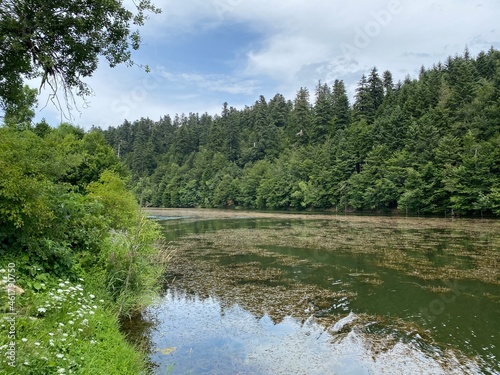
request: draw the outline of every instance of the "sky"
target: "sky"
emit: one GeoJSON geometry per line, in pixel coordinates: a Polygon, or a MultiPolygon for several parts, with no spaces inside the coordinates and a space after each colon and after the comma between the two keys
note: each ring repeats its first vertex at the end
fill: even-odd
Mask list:
{"type": "MultiPolygon", "coordinates": [[[[220,114],[224,102],[238,109],[253,105],[261,94],[268,100],[279,92],[292,101],[300,87],[308,88],[314,103],[314,91],[318,81],[332,85],[335,79],[343,80],[352,99],[360,77],[375,67],[381,72],[390,70],[396,82],[408,76],[416,79],[421,66],[430,67],[451,55],[462,54],[467,47],[473,56],[492,47],[500,50],[500,27],[498,23],[500,4],[499,0],[349,0],[154,0],[155,5],[163,9],[161,14],[151,16],[146,25],[140,29],[143,41],[141,48],[133,53],[133,59],[137,65],[148,65],[151,70],[149,74],[137,66],[109,68],[103,61],[93,76],[86,80],[95,92],[86,104],[77,100],[77,108],[63,114],[48,99],[48,91],[41,91],[35,122],[44,118],[51,124],[68,121],[87,129],[94,125],[104,129],[122,124],[125,119],[132,121],[145,117],[156,120],[165,115],[196,113],[220,114]]],[[[123,0],[129,7],[132,0],[123,0]]]]}

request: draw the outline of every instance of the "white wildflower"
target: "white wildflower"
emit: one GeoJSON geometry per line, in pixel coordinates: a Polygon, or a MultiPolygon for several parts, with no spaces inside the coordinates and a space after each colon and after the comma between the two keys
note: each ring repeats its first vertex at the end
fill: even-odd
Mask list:
{"type": "Polygon", "coordinates": [[[59,353],[57,355],[56,353],[56,358],[60,358],[58,359],[64,358],[64,355],[59,353]]]}
{"type": "Polygon", "coordinates": [[[36,310],[41,313],[45,313],[46,312],[46,308],[40,307],[36,310]]]}
{"type": "Polygon", "coordinates": [[[26,338],[22,338],[21,341],[26,342],[29,340],[26,338]]]}

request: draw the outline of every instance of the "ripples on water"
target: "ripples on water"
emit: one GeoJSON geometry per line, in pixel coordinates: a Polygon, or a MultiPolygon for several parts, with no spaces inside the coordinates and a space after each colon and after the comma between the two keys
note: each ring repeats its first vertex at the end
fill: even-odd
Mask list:
{"type": "Polygon", "coordinates": [[[434,356],[419,349],[419,342],[404,344],[399,342],[386,351],[376,352],[381,343],[371,342],[365,328],[370,322],[357,323],[358,317],[352,312],[329,328],[316,323],[312,317],[302,322],[289,316],[278,322],[273,322],[269,315],[255,316],[238,305],[224,306],[215,298],[210,297],[203,299],[169,290],[158,306],[150,308],[150,313],[160,318],[151,339],[159,350],[150,357],[157,366],[157,374],[163,374],[166,369],[173,365],[172,374],[267,374],[271,375],[306,374],[314,375],[337,374],[367,375],[372,374],[449,374],[480,373],[479,368],[472,363],[462,364],[451,354],[442,353],[436,347],[434,356]],[[445,355],[449,368],[443,370],[442,363],[445,355]],[[160,352],[166,349],[169,354],[165,355],[160,352]]]}
{"type": "Polygon", "coordinates": [[[499,356],[500,300],[498,285],[498,255],[500,240],[498,228],[467,226],[463,228],[437,227],[425,221],[395,226],[377,222],[359,223],[240,219],[201,222],[168,220],[164,223],[167,236],[176,250],[176,256],[169,267],[169,286],[164,297],[146,311],[157,324],[149,332],[151,355],[156,374],[164,374],[169,368],[172,374],[400,374],[500,374],[499,356]]]}

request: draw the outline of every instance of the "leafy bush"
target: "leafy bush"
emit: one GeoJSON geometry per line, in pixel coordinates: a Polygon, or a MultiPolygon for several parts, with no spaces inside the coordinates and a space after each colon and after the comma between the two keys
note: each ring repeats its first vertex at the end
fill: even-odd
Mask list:
{"type": "MultiPolygon", "coordinates": [[[[157,225],[140,214],[138,205],[133,195],[127,191],[124,176],[124,169],[99,132],[88,133],[67,124],[55,129],[46,129],[37,135],[29,129],[0,128],[0,266],[13,262],[16,266],[16,285],[27,292],[16,297],[17,318],[16,339],[18,357],[15,369],[16,374],[74,373],[79,374],[140,374],[144,367],[144,358],[126,343],[118,328],[118,317],[140,310],[148,303],[161,285],[158,281],[163,271],[166,258],[157,243],[161,235],[157,225]]],[[[1,334],[0,339],[0,351],[3,355],[9,348],[9,334],[1,334]]],[[[4,286],[0,294],[0,310],[7,312],[9,305],[4,286]]],[[[4,354],[0,360],[0,374],[10,369],[4,354]]],[[[9,325],[4,320],[0,332],[9,325]]]]}
{"type": "Polygon", "coordinates": [[[94,181],[87,185],[88,196],[101,204],[103,208],[102,218],[107,221],[107,225],[111,228],[118,230],[128,229],[136,223],[138,219],[138,211],[139,207],[132,193],[127,191],[125,183],[116,172],[105,170],[101,175],[98,181],[94,181]]]}

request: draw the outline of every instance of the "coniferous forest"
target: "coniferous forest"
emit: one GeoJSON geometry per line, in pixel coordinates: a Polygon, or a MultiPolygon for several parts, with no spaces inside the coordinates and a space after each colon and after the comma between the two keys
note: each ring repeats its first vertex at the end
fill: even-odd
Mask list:
{"type": "Polygon", "coordinates": [[[277,210],[331,209],[341,211],[397,211],[411,214],[500,215],[500,51],[493,48],[474,57],[467,50],[461,55],[452,56],[430,68],[422,67],[417,78],[408,77],[402,82],[393,82],[391,72],[372,69],[359,79],[353,104],[349,99],[344,82],[338,79],[331,85],[319,82],[313,92],[301,87],[292,101],[279,94],[270,99],[260,96],[254,104],[238,110],[224,103],[220,115],[196,114],[165,116],[156,121],[145,118],[102,131],[106,139],[132,172],[135,191],[145,205],[161,207],[229,207],[277,210]]]}

